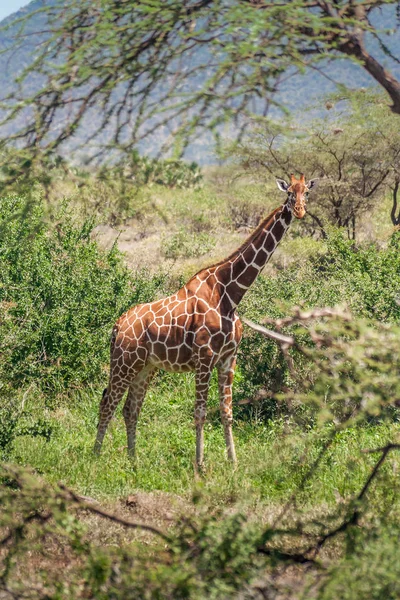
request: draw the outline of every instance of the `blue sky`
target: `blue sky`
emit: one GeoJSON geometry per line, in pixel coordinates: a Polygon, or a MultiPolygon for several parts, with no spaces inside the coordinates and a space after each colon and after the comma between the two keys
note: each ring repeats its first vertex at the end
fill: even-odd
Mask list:
{"type": "Polygon", "coordinates": [[[23,6],[29,4],[30,0],[0,0],[0,20],[13,13],[23,6]]]}

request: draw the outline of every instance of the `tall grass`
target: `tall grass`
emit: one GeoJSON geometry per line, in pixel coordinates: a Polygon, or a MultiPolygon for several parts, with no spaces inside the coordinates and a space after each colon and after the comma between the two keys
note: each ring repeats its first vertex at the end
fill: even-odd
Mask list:
{"type": "MultiPolygon", "coordinates": [[[[9,459],[33,468],[52,482],[62,481],[80,493],[100,499],[110,499],[128,495],[137,490],[170,492],[189,498],[199,484],[210,503],[240,502],[252,507],[273,505],[278,506],[296,491],[330,434],[331,429],[328,424],[325,430],[306,430],[289,419],[280,419],[266,423],[253,420],[236,422],[234,433],[238,448],[239,465],[235,471],[226,459],[224,439],[217,411],[217,385],[213,382],[209,407],[210,418],[205,430],[206,475],[200,484],[194,469],[195,434],[193,425],[194,381],[192,375],[177,375],[154,383],[148,393],[140,416],[138,428],[137,455],[133,465],[127,457],[125,428],[120,407],[109,428],[101,456],[95,458],[93,450],[100,396],[100,387],[73,394],[68,402],[49,409],[43,396],[33,393],[25,405],[26,416],[19,421],[19,433],[14,440],[9,459]],[[37,434],[32,428],[39,420],[48,432],[47,436],[37,434]]],[[[361,427],[354,427],[337,434],[320,467],[296,500],[307,508],[322,504],[335,504],[338,496],[346,497],[358,492],[375,459],[361,450],[382,446],[400,432],[400,423],[383,423],[361,427]]],[[[395,471],[399,463],[395,455],[391,464],[395,471]]]]}

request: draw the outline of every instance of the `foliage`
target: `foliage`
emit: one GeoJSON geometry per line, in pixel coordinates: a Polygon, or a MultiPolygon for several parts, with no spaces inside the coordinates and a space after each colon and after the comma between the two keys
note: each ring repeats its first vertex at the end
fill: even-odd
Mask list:
{"type": "MultiPolygon", "coordinates": [[[[142,546],[125,544],[118,549],[102,548],[90,542],[76,512],[80,507],[80,498],[63,487],[53,489],[26,471],[4,465],[0,470],[0,497],[3,508],[0,519],[0,530],[7,532],[0,544],[5,551],[0,564],[0,591],[29,594],[30,582],[33,594],[24,597],[47,598],[82,598],[87,597],[124,599],[145,598],[222,598],[240,588],[250,577],[257,565],[254,527],[249,527],[241,515],[224,515],[222,511],[206,512],[198,519],[183,518],[178,522],[174,533],[168,536],[155,528],[147,527],[164,540],[164,548],[159,544],[152,548],[151,554],[142,546]],[[67,555],[72,566],[66,581],[64,571],[50,566],[36,573],[28,557],[32,550],[45,562],[50,539],[53,547],[53,561],[61,561],[62,554],[67,555]],[[25,562],[23,574],[18,582],[19,562],[22,558],[25,562]]],[[[83,502],[81,507],[107,518],[108,514],[83,502]]],[[[140,530],[142,526],[133,524],[132,528],[140,530]]]]}
{"type": "Polygon", "coordinates": [[[394,190],[400,168],[400,136],[393,128],[393,118],[388,115],[382,95],[363,93],[352,93],[343,111],[343,96],[336,111],[331,108],[334,113],[321,120],[309,123],[306,130],[295,135],[283,133],[279,127],[257,130],[250,140],[235,146],[231,151],[247,174],[251,172],[264,180],[266,171],[269,177],[273,174],[278,177],[302,171],[310,178],[319,177],[317,192],[311,196],[307,213],[313,229],[321,232],[325,237],[328,224],[346,228],[350,238],[354,239],[362,217],[367,218],[372,208],[382,203],[382,199],[394,190]]]}
{"type": "Polygon", "coordinates": [[[28,153],[22,153],[15,148],[4,151],[0,160],[0,193],[14,193],[28,197],[36,190],[44,195],[50,207],[54,204],[54,194],[57,189],[68,189],[68,197],[75,196],[80,210],[84,209],[90,216],[94,215],[108,218],[114,224],[133,217],[140,217],[147,208],[149,188],[154,185],[175,189],[197,189],[201,187],[203,178],[201,170],[195,162],[188,163],[181,160],[158,160],[133,152],[116,165],[91,168],[77,165],[69,162],[62,156],[56,153],[37,153],[34,162],[28,153]],[[23,177],[29,171],[29,178],[23,177]]]}
{"type": "Polygon", "coordinates": [[[0,299],[1,315],[0,326],[2,341],[0,370],[2,384],[7,390],[34,383],[43,389],[61,391],[97,380],[106,372],[108,361],[108,340],[114,320],[131,305],[149,300],[164,286],[165,278],[161,275],[150,278],[145,272],[132,278],[115,246],[108,252],[103,252],[91,238],[93,221],[80,222],[70,214],[66,205],[60,210],[56,223],[48,229],[44,216],[44,205],[39,199],[31,205],[29,218],[25,218],[23,199],[11,196],[2,199],[0,213],[1,244],[0,249],[0,299]]]}
{"type": "Polygon", "coordinates": [[[16,403],[9,399],[3,398],[2,405],[0,409],[0,461],[5,459],[15,437],[19,418],[19,411],[16,403]]]}
{"type": "Polygon", "coordinates": [[[99,173],[99,177],[109,177],[116,176],[130,180],[137,186],[149,185],[153,183],[171,188],[187,188],[198,187],[201,183],[202,179],[202,175],[198,166],[195,162],[187,163],[181,160],[166,159],[162,160],[139,155],[137,152],[132,152],[130,156],[122,162],[118,168],[112,169],[103,168],[99,173]]]}
{"type": "MultiPolygon", "coordinates": [[[[392,407],[400,393],[398,376],[399,326],[374,326],[347,315],[305,328],[302,321],[294,337],[299,352],[303,351],[311,363],[312,373],[305,386],[293,399],[318,406],[324,426],[314,430],[310,453],[305,451],[299,436],[293,440],[291,465],[282,460],[282,431],[276,438],[280,467],[288,469],[280,491],[282,500],[265,522],[260,517],[260,503],[254,507],[252,518],[244,517],[244,509],[209,506],[203,496],[206,480],[195,489],[191,502],[173,521],[168,515],[168,533],[154,525],[131,520],[105,510],[61,485],[50,486],[20,468],[4,466],[0,470],[1,532],[0,590],[29,598],[161,598],[220,599],[228,597],[258,598],[257,593],[284,592],[288,598],[310,597],[307,574],[311,574],[314,597],[327,600],[341,594],[350,599],[373,593],[376,598],[395,597],[398,567],[391,559],[398,530],[399,484],[391,457],[400,447],[393,438],[397,430],[392,426],[389,432],[390,439],[382,446],[369,448],[363,459],[367,464],[361,477],[359,439],[369,439],[365,419],[372,415],[384,420],[388,405],[392,407]],[[323,474],[337,470],[335,446],[347,448],[353,436],[356,451],[340,464],[340,475],[353,486],[351,493],[316,512],[305,510],[305,498],[327,493],[321,485],[323,474]],[[289,575],[294,563],[298,577],[292,586],[289,575]],[[375,576],[373,567],[378,556],[382,574],[375,576]],[[66,559],[68,563],[68,578],[60,567],[66,559]],[[94,532],[102,532],[106,542],[100,543],[94,532]],[[340,420],[333,420],[339,405],[341,406],[340,420]],[[152,535],[143,543],[137,535],[152,535]],[[345,469],[354,474],[350,482],[345,469]],[[133,540],[129,532],[138,532],[133,540]],[[107,529],[101,524],[105,519],[108,524],[107,529]],[[306,336],[311,344],[303,343],[306,336]]],[[[270,452],[259,473],[267,478],[274,453],[270,452]]],[[[274,481],[274,492],[279,491],[279,482],[274,481]]]]}
{"type": "Polygon", "coordinates": [[[201,256],[208,253],[215,245],[215,239],[207,233],[203,232],[192,233],[188,232],[181,228],[177,233],[165,239],[162,247],[162,251],[165,258],[175,260],[179,258],[193,258],[201,256]]]}
{"type": "MultiPolygon", "coordinates": [[[[355,5],[349,0],[339,4],[318,0],[310,5],[298,2],[268,3],[250,0],[188,0],[182,3],[157,0],[121,3],[115,0],[75,1],[68,2],[49,2],[26,16],[6,24],[6,30],[13,41],[7,40],[6,54],[20,52],[32,33],[31,19],[40,16],[45,22],[36,33],[38,39],[46,41],[19,75],[11,93],[6,93],[1,106],[5,111],[3,124],[7,125],[3,146],[19,141],[34,154],[39,147],[47,153],[67,140],[73,142],[85,131],[78,144],[87,153],[89,147],[93,156],[116,154],[137,149],[139,142],[151,138],[157,129],[169,132],[161,145],[153,141],[153,150],[160,153],[173,144],[179,155],[192,139],[203,143],[201,131],[213,131],[218,141],[223,124],[233,123],[238,137],[253,117],[264,120],[272,104],[279,105],[278,91],[286,77],[305,70],[309,66],[318,69],[321,61],[345,56],[353,59],[391,96],[393,112],[400,113],[399,84],[395,77],[380,64],[381,55],[395,67],[397,60],[387,33],[373,23],[381,5],[378,0],[355,5]],[[378,41],[379,50],[371,49],[365,40],[366,31],[378,41]],[[9,125],[15,129],[11,137],[9,125]]],[[[396,21],[393,13],[389,26],[396,29],[396,21]]]]}
{"type": "MultiPolygon", "coordinates": [[[[355,248],[351,241],[344,239],[340,232],[332,230],[327,240],[321,243],[325,251],[312,256],[299,268],[296,263],[279,272],[275,277],[260,277],[245,298],[239,312],[258,322],[266,318],[281,318],[287,311],[287,307],[298,306],[309,308],[317,306],[333,306],[346,303],[357,316],[383,322],[400,322],[398,274],[400,269],[399,255],[400,233],[394,232],[387,248],[383,250],[372,244],[355,248]]],[[[273,341],[260,339],[257,334],[251,333],[244,337],[239,350],[239,365],[241,376],[236,389],[240,400],[259,399],[258,409],[268,417],[274,414],[278,407],[270,397],[290,384],[290,377],[285,359],[273,341]]]]}
{"type": "Polygon", "coordinates": [[[331,600],[338,598],[345,600],[351,600],[362,597],[374,600],[395,600],[400,595],[398,565],[391,559],[395,554],[399,532],[395,523],[391,523],[389,528],[387,525],[373,527],[371,531],[364,537],[363,544],[355,555],[349,552],[339,564],[332,567],[329,578],[317,596],[318,600],[331,600]]]}

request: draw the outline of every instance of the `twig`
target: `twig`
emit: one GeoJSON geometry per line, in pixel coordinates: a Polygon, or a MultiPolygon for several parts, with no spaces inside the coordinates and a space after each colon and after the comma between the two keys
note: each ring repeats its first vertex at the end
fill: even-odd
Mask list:
{"type": "Polygon", "coordinates": [[[133,522],[122,518],[112,513],[96,507],[90,503],[83,501],[78,495],[61,483],[57,484],[62,491],[63,491],[76,503],[82,508],[125,527],[133,529],[140,529],[148,531],[164,539],[167,543],[171,543],[171,538],[161,530],[153,526],[142,523],[133,522]]]}
{"type": "Polygon", "coordinates": [[[391,218],[392,222],[395,227],[399,225],[400,225],[400,211],[398,215],[396,215],[397,209],[397,195],[400,183],[400,179],[396,178],[395,184],[393,190],[393,200],[391,214],[391,218]]]}
{"type": "Polygon", "coordinates": [[[306,553],[312,550],[317,554],[326,542],[340,533],[345,531],[350,526],[359,524],[360,515],[360,511],[358,507],[359,502],[363,499],[369,488],[387,457],[390,451],[394,449],[400,449],[400,444],[389,443],[386,446],[370,450],[361,450],[365,453],[375,453],[380,452],[381,456],[373,468],[359,493],[352,502],[355,506],[355,508],[350,516],[338,526],[320,538],[314,548],[309,548],[306,553]]]}
{"type": "Polygon", "coordinates": [[[370,453],[385,452],[388,450],[396,449],[400,449],[400,444],[391,443],[379,448],[373,449],[362,449],[361,452],[364,453],[370,453]]]}
{"type": "Polygon", "coordinates": [[[22,413],[24,409],[26,400],[28,395],[34,384],[33,381],[31,384],[24,393],[23,396],[20,408],[20,413],[22,413]]]}
{"type": "Polygon", "coordinates": [[[347,312],[339,308],[331,308],[327,307],[323,308],[318,308],[308,311],[301,311],[299,307],[295,307],[293,316],[286,317],[278,319],[265,318],[262,322],[272,324],[276,327],[279,328],[320,318],[327,317],[333,318],[337,317],[347,321],[351,320],[351,315],[347,312]]]}
{"type": "Polygon", "coordinates": [[[288,347],[292,347],[296,344],[294,336],[289,336],[281,334],[282,333],[275,332],[255,323],[250,320],[246,318],[242,317],[241,321],[257,332],[260,333],[266,337],[275,341],[288,347]]]}
{"type": "Polygon", "coordinates": [[[299,564],[312,564],[317,567],[321,568],[321,565],[313,558],[305,556],[305,554],[301,553],[288,553],[277,549],[269,548],[262,546],[257,548],[257,552],[264,555],[276,558],[282,560],[292,562],[299,564]]]}

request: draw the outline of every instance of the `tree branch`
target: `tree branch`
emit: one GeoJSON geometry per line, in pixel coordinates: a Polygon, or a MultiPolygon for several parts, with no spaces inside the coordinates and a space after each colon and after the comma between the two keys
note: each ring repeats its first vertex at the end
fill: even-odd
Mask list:
{"type": "Polygon", "coordinates": [[[397,209],[397,195],[400,183],[400,179],[396,178],[395,184],[393,190],[392,189],[393,196],[393,200],[391,214],[391,220],[394,226],[396,227],[400,225],[400,210],[399,212],[397,216],[396,217],[397,209]]]}
{"type": "Polygon", "coordinates": [[[80,506],[80,508],[87,510],[99,516],[128,528],[145,530],[158,536],[165,540],[167,543],[171,543],[171,538],[161,530],[153,526],[124,519],[114,514],[97,507],[92,504],[82,500],[78,495],[60,482],[58,485],[60,489],[64,491],[68,498],[80,506]]]}
{"type": "Polygon", "coordinates": [[[388,93],[393,103],[391,107],[390,107],[393,113],[400,114],[400,82],[371,55],[367,51],[363,43],[358,39],[353,39],[340,45],[340,49],[349,56],[353,56],[361,61],[365,69],[388,93]]]}

